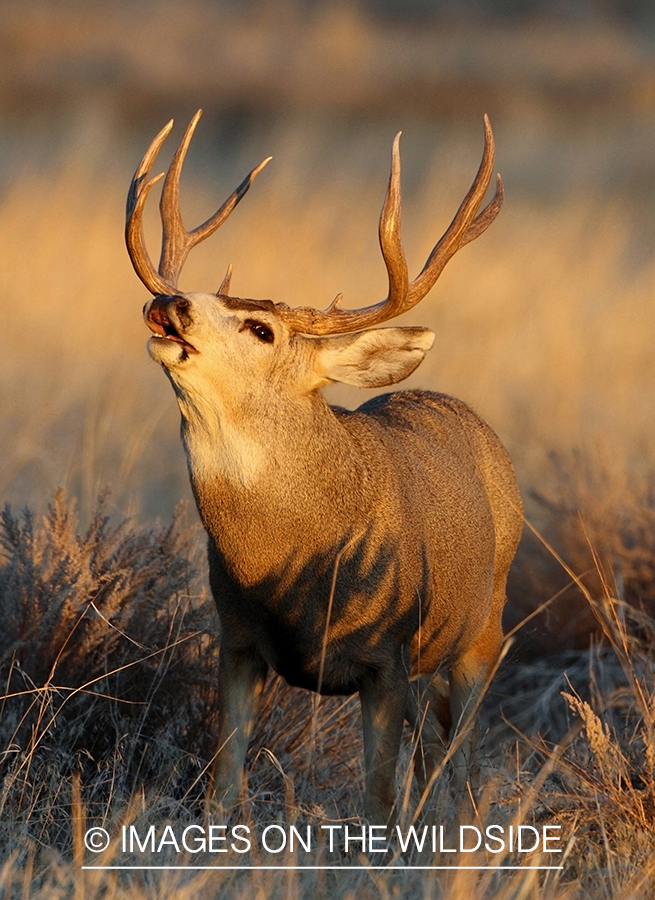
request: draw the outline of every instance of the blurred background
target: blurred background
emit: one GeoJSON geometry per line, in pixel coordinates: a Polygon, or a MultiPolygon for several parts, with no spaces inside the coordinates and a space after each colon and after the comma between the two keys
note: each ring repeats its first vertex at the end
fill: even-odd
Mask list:
{"type": "MultiPolygon", "coordinates": [[[[507,204],[491,229],[452,260],[431,295],[405,321],[433,328],[436,345],[407,384],[451,393],[471,404],[498,432],[514,458],[530,521],[578,574],[596,584],[601,571],[613,590],[638,606],[655,599],[655,526],[652,472],[655,403],[655,6],[647,0],[245,0],[2,0],[0,22],[0,290],[2,298],[0,373],[0,500],[43,511],[58,485],[65,486],[87,516],[101,487],[109,484],[116,509],[144,521],[168,518],[179,500],[190,496],[173,392],[162,372],[148,358],[141,309],[148,296],[131,269],[123,243],[125,196],[131,175],[153,135],[173,116],[177,127],[161,155],[163,169],[195,109],[205,109],[184,172],[182,206],[187,228],[207,218],[251,168],[268,154],[275,158],[220,233],[193,253],[180,282],[183,289],[215,289],[232,261],[234,294],[323,307],[341,290],[347,307],[375,302],[386,294],[386,275],[377,244],[377,221],[386,186],[392,137],[403,130],[403,241],[414,276],[453,215],[476,171],[483,147],[482,115],[490,115],[507,204]]],[[[588,607],[573,608],[569,576],[539,539],[528,533],[511,583],[512,621],[562,589],[564,593],[532,627],[532,638],[545,644],[585,641],[591,622],[588,607]]],[[[146,220],[152,257],[157,258],[159,237],[155,200],[146,220]]],[[[329,398],[354,407],[369,394],[332,388],[329,398]]]]}

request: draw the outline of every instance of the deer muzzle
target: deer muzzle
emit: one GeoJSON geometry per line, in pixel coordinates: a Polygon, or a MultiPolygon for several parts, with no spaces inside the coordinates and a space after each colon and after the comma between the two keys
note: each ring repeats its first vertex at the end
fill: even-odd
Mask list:
{"type": "Polygon", "coordinates": [[[144,316],[146,323],[156,337],[182,343],[189,351],[196,352],[194,347],[187,342],[181,333],[192,324],[192,318],[190,312],[190,301],[181,296],[157,295],[144,308],[144,316]]]}

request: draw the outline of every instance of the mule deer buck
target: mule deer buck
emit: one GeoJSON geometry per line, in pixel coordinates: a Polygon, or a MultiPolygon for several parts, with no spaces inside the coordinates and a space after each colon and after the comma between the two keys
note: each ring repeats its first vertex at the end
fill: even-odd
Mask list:
{"type": "MultiPolygon", "coordinates": [[[[419,365],[434,339],[424,327],[375,327],[409,310],[429,292],[450,257],[490,226],[502,204],[501,177],[492,201],[478,213],[492,176],[495,152],[490,124],[485,116],[485,147],[479,171],[458,212],[418,276],[410,283],[400,237],[400,181],[399,134],[393,145],[391,175],[379,225],[379,237],[389,282],[388,298],[366,308],[342,309],[340,295],[325,311],[230,295],[231,266],[217,293],[180,293],[177,279],[190,250],[224,223],[268,160],[257,166],[212,217],[190,233],[184,229],[179,209],[179,178],[200,111],[189,125],[164,179],[160,205],[163,230],[161,259],[156,270],[145,248],[141,217],[148,193],[158,178],[148,179],[153,162],[173,123],[169,123],[152,142],[132,180],[127,203],[126,242],[135,271],[153,296],[144,308],[151,357],[163,367],[172,384],[181,412],[181,433],[197,507],[207,532],[210,581],[221,623],[219,670],[219,745],[214,784],[215,798],[229,808],[239,799],[248,741],[269,667],[292,684],[324,694],[360,694],[365,752],[365,813],[370,822],[387,823],[394,807],[394,778],[404,719],[423,730],[422,750],[415,755],[415,773],[423,789],[443,757],[449,730],[476,701],[500,654],[506,578],[522,528],[521,503],[508,455],[492,430],[463,403],[445,395],[414,390],[377,396],[354,411],[329,406],[318,390],[332,381],[375,388],[403,380],[419,365]],[[426,714],[420,710],[414,685],[422,675],[431,699],[426,714]],[[448,673],[449,688],[436,672],[442,664],[448,673]]],[[[471,733],[454,754],[455,771],[466,779],[475,744],[471,733]]]]}

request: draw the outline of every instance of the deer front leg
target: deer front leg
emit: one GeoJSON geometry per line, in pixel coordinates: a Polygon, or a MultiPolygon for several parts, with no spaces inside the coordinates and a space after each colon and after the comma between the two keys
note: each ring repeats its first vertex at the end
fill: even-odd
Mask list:
{"type": "Polygon", "coordinates": [[[219,709],[218,752],[214,767],[212,797],[223,809],[228,810],[236,804],[243,788],[245,757],[267,672],[267,665],[261,657],[253,651],[235,649],[222,645],[220,650],[218,679],[219,689],[219,709]]]}
{"type": "Polygon", "coordinates": [[[366,779],[364,808],[367,821],[373,825],[390,825],[395,798],[395,772],[400,746],[409,686],[407,670],[401,658],[393,669],[383,672],[375,672],[367,675],[360,686],[359,693],[362,711],[366,779]]]}

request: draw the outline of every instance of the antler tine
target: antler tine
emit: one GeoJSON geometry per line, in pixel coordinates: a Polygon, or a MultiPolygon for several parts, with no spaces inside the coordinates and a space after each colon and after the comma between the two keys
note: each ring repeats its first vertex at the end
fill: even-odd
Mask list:
{"type": "Polygon", "coordinates": [[[407,308],[410,308],[421,300],[433,287],[446,264],[459,248],[480,235],[493,221],[500,209],[503,198],[502,183],[499,179],[496,194],[488,206],[476,217],[477,212],[489,185],[493,171],[495,151],[492,129],[487,115],[484,115],[485,145],[481,162],[475,178],[450,225],[434,248],[421,272],[409,287],[407,308]]]}
{"type": "Polygon", "coordinates": [[[162,224],[162,246],[159,267],[160,274],[176,286],[179,274],[191,248],[190,237],[183,226],[179,204],[179,184],[181,172],[190,142],[202,112],[198,110],[189,124],[167,171],[160,199],[160,212],[162,224]]]}
{"type": "Polygon", "coordinates": [[[401,241],[400,227],[401,221],[400,157],[399,146],[401,132],[394,138],[390,177],[379,223],[379,241],[389,280],[389,293],[386,299],[372,306],[353,310],[344,310],[339,307],[343,295],[338,295],[326,311],[305,307],[292,309],[278,304],[278,310],[293,331],[314,335],[322,335],[352,332],[372,326],[400,314],[406,301],[408,286],[408,272],[401,241]]]}
{"type": "Polygon", "coordinates": [[[210,236],[222,225],[245,194],[255,179],[272,157],[269,157],[252,170],[214,215],[190,232],[185,229],[182,222],[179,204],[179,181],[185,158],[194,132],[203,110],[198,110],[188,126],[167,173],[161,195],[160,206],[163,230],[162,252],[159,267],[160,274],[166,279],[176,284],[180,272],[189,253],[193,247],[210,236]]]}
{"type": "Polygon", "coordinates": [[[217,292],[217,296],[222,295],[229,295],[230,286],[233,268],[230,262],[226,273],[217,292]]]}
{"type": "Polygon", "coordinates": [[[152,186],[163,177],[163,173],[148,181],[149,173],[163,143],[173,127],[172,119],[153,140],[141,161],[130,184],[127,200],[125,237],[128,253],[138,276],[151,293],[156,294],[171,293],[174,287],[162,279],[153,264],[146,249],[143,231],[142,215],[145,202],[152,186]]]}
{"type": "Polygon", "coordinates": [[[460,243],[459,248],[479,237],[491,224],[499,213],[504,201],[504,188],[500,174],[496,175],[496,190],[494,196],[487,206],[476,216],[460,243]]]}
{"type": "MultiPolygon", "coordinates": [[[[199,110],[189,124],[166,174],[160,202],[160,210],[162,222],[162,250],[158,270],[154,266],[146,249],[142,223],[143,208],[151,188],[163,175],[148,180],[149,173],[163,143],[173,127],[172,119],[153,140],[141,161],[131,182],[127,198],[126,221],[126,242],[129,255],[138,276],[153,295],[177,293],[177,281],[183,265],[191,249],[218,229],[245,194],[254,180],[271,158],[267,158],[254,169],[249,174],[213,216],[189,233],[183,226],[179,205],[179,187],[180,175],[189,145],[202,111],[199,110]]],[[[220,288],[224,293],[229,289],[229,273],[220,288]]]]}
{"type": "Polygon", "coordinates": [[[394,139],[390,180],[381,215],[379,229],[380,244],[389,278],[389,295],[385,300],[368,307],[352,310],[344,310],[334,303],[325,311],[305,307],[296,309],[280,306],[279,310],[292,330],[313,335],[346,333],[374,326],[397,316],[415,306],[433,287],[445,265],[458,249],[482,234],[495,218],[501,207],[503,199],[502,181],[498,175],[496,194],[491,202],[478,215],[478,210],[490,182],[494,164],[494,141],[488,117],[484,116],[485,146],[481,163],[474,181],[459,208],[450,226],[434,248],[420,274],[408,285],[407,267],[400,237],[400,216],[401,212],[399,134],[394,139]]]}
{"type": "Polygon", "coordinates": [[[395,137],[392,150],[392,164],[388,187],[379,222],[379,241],[389,280],[389,296],[384,302],[385,318],[390,318],[397,314],[394,310],[401,310],[407,296],[408,286],[408,270],[401,240],[401,197],[400,174],[400,153],[399,148],[401,131],[395,137]]]}

